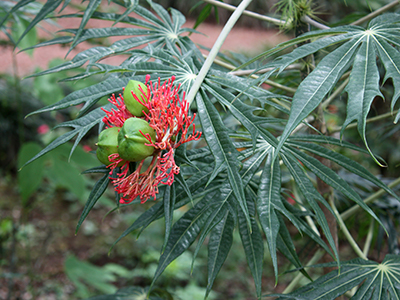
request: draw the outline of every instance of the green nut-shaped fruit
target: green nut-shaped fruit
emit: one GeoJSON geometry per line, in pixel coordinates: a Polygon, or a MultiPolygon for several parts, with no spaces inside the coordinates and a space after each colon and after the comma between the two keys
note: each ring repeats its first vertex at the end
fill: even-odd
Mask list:
{"type": "Polygon", "coordinates": [[[149,141],[141,134],[149,134],[153,143],[155,140],[156,134],[153,128],[151,128],[148,122],[142,119],[132,117],[126,120],[118,135],[118,152],[121,158],[125,160],[135,162],[140,161],[149,156],[153,154],[154,150],[154,146],[147,146],[144,144],[149,144],[149,141]]]}
{"type": "Polygon", "coordinates": [[[129,112],[131,112],[133,116],[140,117],[144,116],[144,115],[143,111],[148,112],[148,110],[145,106],[140,103],[133,97],[132,93],[136,95],[141,102],[147,102],[147,100],[146,96],[148,92],[148,89],[146,85],[141,82],[133,80],[130,80],[125,88],[123,95],[124,101],[125,104],[129,112]],[[139,85],[140,86],[144,93],[139,89],[139,85]],[[142,97],[143,94],[143,99],[142,97]]]}
{"type": "Polygon", "coordinates": [[[119,130],[122,128],[118,127],[112,127],[102,131],[99,136],[99,140],[97,144],[98,148],[97,147],[96,153],[97,157],[102,164],[108,165],[111,163],[108,158],[110,154],[118,153],[118,136],[119,130]]]}

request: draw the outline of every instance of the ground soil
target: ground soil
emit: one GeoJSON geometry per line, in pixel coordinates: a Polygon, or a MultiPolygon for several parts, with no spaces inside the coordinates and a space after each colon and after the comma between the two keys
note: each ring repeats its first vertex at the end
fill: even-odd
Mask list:
{"type": "MultiPolygon", "coordinates": [[[[56,58],[64,58],[70,48],[64,45],[52,45],[36,49],[31,56],[24,52],[19,52],[11,46],[5,47],[0,47],[0,57],[2,62],[0,65],[0,74],[13,74],[17,71],[17,75],[23,77],[34,73],[37,68],[46,69],[50,61],[56,58]],[[14,68],[13,61],[13,55],[16,63],[16,68],[14,68]]],[[[247,28],[239,27],[233,29],[230,33],[222,46],[221,51],[233,51],[253,55],[286,40],[285,36],[281,34],[276,30],[271,30],[263,28],[247,28]]],[[[194,33],[190,36],[193,41],[206,47],[211,48],[218,37],[223,27],[222,25],[203,23],[196,29],[203,34],[194,33]]],[[[80,19],[61,19],[58,24],[61,28],[44,24],[45,31],[39,31],[40,38],[48,38],[57,31],[66,28],[75,28],[80,19]]],[[[80,44],[68,54],[67,60],[71,60],[76,54],[93,46],[92,44],[85,42],[80,44]]],[[[109,21],[92,20],[87,27],[96,28],[106,27],[111,25],[109,21]]],[[[120,56],[106,58],[106,63],[115,65],[120,63],[124,59],[120,56]]],[[[194,21],[189,19],[183,27],[193,28],[194,21]]],[[[109,44],[121,38],[120,37],[107,39],[109,44]]]]}

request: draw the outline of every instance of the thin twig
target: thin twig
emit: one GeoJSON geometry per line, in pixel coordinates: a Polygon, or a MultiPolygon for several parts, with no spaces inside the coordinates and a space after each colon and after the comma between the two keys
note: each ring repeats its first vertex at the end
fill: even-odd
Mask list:
{"type": "MultiPolygon", "coordinates": [[[[270,80],[266,80],[263,82],[269,85],[285,91],[294,94],[296,91],[296,89],[288,87],[285,86],[278,83],[276,83],[270,80]]],[[[232,70],[236,68],[236,67],[230,64],[217,59],[215,59],[214,62],[216,64],[232,70]]],[[[254,74],[250,76],[250,77],[254,79],[258,79],[260,77],[254,74]]],[[[229,72],[229,74],[233,74],[235,72],[229,72]]],[[[281,105],[284,107],[289,109],[287,106],[281,105]]],[[[207,56],[203,54],[204,57],[208,57],[207,56]]]]}
{"type": "Polygon", "coordinates": [[[368,254],[371,244],[372,241],[374,228],[375,221],[372,217],[372,219],[370,223],[369,230],[366,239],[364,247],[363,252],[365,256],[368,256],[368,254]]]}
{"type": "Polygon", "coordinates": [[[187,96],[187,101],[189,105],[193,102],[198,91],[214,61],[217,56],[220,49],[226,38],[239,18],[243,13],[245,9],[250,3],[253,0],[243,0],[230,17],[219,35],[210,52],[202,67],[197,75],[196,79],[193,84],[187,96]]]}
{"type": "MultiPolygon", "coordinates": [[[[321,236],[320,231],[319,233],[318,229],[313,220],[308,214],[307,216],[305,216],[306,221],[309,225],[312,230],[319,236],[321,236]]],[[[293,188],[293,191],[295,198],[296,199],[302,204],[301,199],[300,201],[301,197],[298,194],[297,189],[295,188],[293,188]]],[[[303,206],[303,205],[299,205],[299,206],[302,211],[306,211],[306,210],[303,206]]]]}
{"type": "MultiPolygon", "coordinates": [[[[286,22],[282,20],[270,17],[256,13],[246,10],[242,14],[245,15],[261,20],[272,23],[279,26],[284,26],[286,22]]],[[[219,1],[211,0],[203,0],[204,2],[223,8],[230,11],[235,11],[236,7],[219,1]]]]}
{"type": "MultiPolygon", "coordinates": [[[[273,69],[277,69],[274,67],[269,67],[271,68],[266,68],[255,71],[254,69],[250,70],[243,70],[233,71],[229,73],[237,76],[241,76],[253,74],[263,74],[273,70],[273,69]]],[[[286,70],[297,70],[303,68],[303,65],[299,63],[294,63],[296,64],[289,65],[289,66],[284,69],[286,70]]]]}
{"type": "Polygon", "coordinates": [[[332,209],[337,218],[338,223],[341,229],[344,234],[350,245],[359,257],[363,259],[368,260],[368,259],[361,249],[359,247],[356,242],[351,235],[346,226],[337,209],[335,205],[333,197],[330,197],[330,202],[329,200],[332,209]]]}
{"type": "MultiPolygon", "coordinates": [[[[297,275],[286,288],[282,293],[283,294],[287,294],[291,292],[292,292],[304,275],[302,273],[298,273],[297,275]]],[[[305,267],[313,265],[320,260],[323,255],[324,255],[324,251],[320,249],[314,255],[309,261],[305,267]]]]}
{"type": "Polygon", "coordinates": [[[377,16],[382,13],[387,11],[396,6],[396,5],[400,3],[399,0],[396,0],[392,2],[369,14],[350,24],[351,25],[359,25],[377,16]]]}
{"type": "Polygon", "coordinates": [[[349,78],[348,78],[324,101],[321,105],[322,110],[325,110],[326,108],[332,100],[334,100],[344,89],[348,83],[349,82],[349,78]]]}
{"type": "MultiPolygon", "coordinates": [[[[344,220],[345,220],[352,215],[358,210],[361,208],[358,204],[356,205],[355,205],[344,212],[340,214],[341,218],[344,220]]],[[[386,191],[382,189],[381,189],[369,197],[363,200],[364,203],[367,204],[376,200],[380,197],[386,193],[386,191]]],[[[395,180],[388,185],[389,188],[392,188],[400,184],[400,178],[399,178],[395,180]]]]}
{"type": "Polygon", "coordinates": [[[302,21],[311,25],[319,29],[330,29],[330,27],[320,23],[310,18],[309,16],[305,15],[301,17],[301,21],[302,21]]]}
{"type": "MultiPolygon", "coordinates": [[[[370,123],[384,119],[388,117],[390,117],[397,113],[400,110],[394,110],[396,111],[386,113],[375,117],[370,118],[365,121],[368,123],[370,123]]],[[[342,130],[342,126],[334,126],[336,127],[332,127],[329,131],[331,133],[337,132],[342,130]]],[[[346,129],[350,129],[356,127],[358,123],[352,123],[347,126],[346,129]]]]}

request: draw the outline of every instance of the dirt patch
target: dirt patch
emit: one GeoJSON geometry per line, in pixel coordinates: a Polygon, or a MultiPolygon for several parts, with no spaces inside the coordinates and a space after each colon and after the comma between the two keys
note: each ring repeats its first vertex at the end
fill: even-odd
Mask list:
{"type": "MultiPolygon", "coordinates": [[[[9,74],[13,74],[15,70],[19,76],[23,77],[34,73],[37,68],[47,69],[49,61],[58,58],[64,59],[68,51],[69,47],[64,45],[54,45],[36,49],[31,56],[23,52],[14,51],[12,47],[0,47],[0,55],[2,62],[0,65],[0,73],[9,74]],[[13,69],[13,54],[15,56],[16,65],[17,69],[13,69]]],[[[286,40],[286,37],[277,31],[264,29],[246,28],[237,27],[232,30],[225,41],[222,47],[222,51],[233,51],[253,55],[286,40]]],[[[192,34],[190,38],[194,42],[209,48],[213,46],[221,31],[224,26],[202,23],[197,29],[201,34],[192,34]]],[[[60,27],[50,26],[44,26],[48,32],[55,32],[64,28],[75,28],[80,19],[61,19],[59,22],[60,27]]],[[[90,43],[85,42],[80,44],[73,50],[69,54],[67,59],[71,60],[75,55],[86,49],[93,47],[90,43]]],[[[91,20],[87,27],[96,28],[111,26],[111,22],[96,20],[91,20]]],[[[107,58],[107,64],[118,65],[125,59],[121,55],[107,58]]],[[[194,20],[190,20],[185,23],[184,27],[193,28],[194,20]]],[[[124,37],[113,37],[106,40],[110,44],[124,37]]],[[[50,38],[49,34],[45,32],[39,32],[40,38],[50,38]]]]}

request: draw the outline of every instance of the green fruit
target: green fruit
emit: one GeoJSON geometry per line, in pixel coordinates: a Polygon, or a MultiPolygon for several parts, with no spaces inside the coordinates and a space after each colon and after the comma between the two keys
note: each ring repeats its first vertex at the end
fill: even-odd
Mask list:
{"type": "Polygon", "coordinates": [[[130,80],[125,88],[125,89],[123,94],[124,102],[129,112],[131,112],[133,116],[140,117],[144,116],[144,115],[143,111],[148,112],[148,110],[145,106],[140,103],[133,97],[132,92],[136,95],[141,102],[147,102],[147,98],[146,97],[148,90],[147,86],[144,84],[138,81],[132,80],[130,80]],[[139,90],[139,86],[141,87],[144,93],[142,93],[140,89],[139,90]],[[142,97],[143,94],[143,98],[142,97]]]}
{"type": "Polygon", "coordinates": [[[99,161],[106,165],[108,165],[111,163],[108,158],[109,155],[116,153],[118,153],[118,136],[119,130],[122,128],[116,127],[112,127],[102,131],[99,136],[99,140],[97,144],[98,147],[96,151],[97,159],[98,157],[99,161]]]}
{"type": "Polygon", "coordinates": [[[150,127],[149,123],[142,119],[132,117],[126,120],[118,135],[118,153],[122,159],[134,162],[143,160],[145,158],[153,154],[154,150],[154,146],[146,146],[149,142],[141,133],[150,135],[152,141],[155,142],[156,134],[153,128],[150,127]]]}

